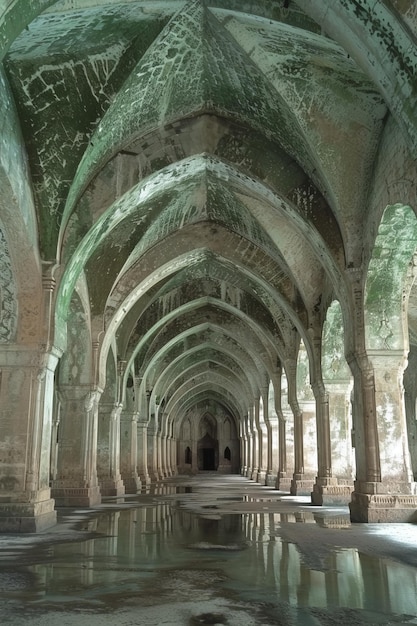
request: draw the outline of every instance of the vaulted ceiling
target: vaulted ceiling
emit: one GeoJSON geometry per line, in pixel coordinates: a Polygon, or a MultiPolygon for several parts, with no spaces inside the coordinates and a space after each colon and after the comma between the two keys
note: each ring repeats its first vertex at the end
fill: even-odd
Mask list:
{"type": "Polygon", "coordinates": [[[30,172],[31,190],[24,206],[35,215],[41,260],[59,264],[58,319],[66,319],[73,290],[82,287],[88,295],[92,326],[106,332],[107,345],[116,344],[119,358],[135,364],[135,371],[146,379],[146,386],[180,412],[208,400],[224,405],[233,415],[242,414],[273,375],[278,361],[294,358],[299,338],[320,327],[332,298],[346,298],[345,268],[359,268],[370,253],[370,242],[364,234],[375,219],[369,197],[376,163],[387,126],[397,125],[411,150],[417,143],[415,63],[416,5],[411,1],[267,0],[160,0],[152,1],[72,0],[25,2],[14,0],[5,13],[0,34],[4,57],[3,87],[10,92],[30,172]]]}

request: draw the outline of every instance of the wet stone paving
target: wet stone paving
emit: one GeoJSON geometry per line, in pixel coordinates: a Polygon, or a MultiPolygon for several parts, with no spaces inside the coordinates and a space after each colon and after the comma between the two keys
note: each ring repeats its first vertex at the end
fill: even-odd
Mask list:
{"type": "Polygon", "coordinates": [[[350,524],[347,506],[313,507],[308,497],[296,497],[259,485],[243,477],[203,473],[193,477],[175,477],[148,489],[148,493],[105,499],[102,505],[92,510],[60,509],[57,527],[36,535],[0,535],[0,623],[25,626],[80,625],[149,626],[204,625],[247,626],[291,625],[299,626],[417,624],[417,526],[409,524],[350,524]]]}

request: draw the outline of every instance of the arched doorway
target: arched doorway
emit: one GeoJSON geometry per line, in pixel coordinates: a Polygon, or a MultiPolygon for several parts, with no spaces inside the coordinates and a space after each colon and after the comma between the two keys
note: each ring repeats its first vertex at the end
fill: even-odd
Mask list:
{"type": "Polygon", "coordinates": [[[199,429],[200,438],[197,443],[197,456],[198,470],[203,471],[217,471],[219,462],[217,431],[217,422],[210,414],[205,414],[201,419],[199,429]]]}
{"type": "Polygon", "coordinates": [[[217,470],[218,466],[218,441],[214,439],[208,434],[207,434],[198,441],[198,470],[211,471],[217,470]]]}

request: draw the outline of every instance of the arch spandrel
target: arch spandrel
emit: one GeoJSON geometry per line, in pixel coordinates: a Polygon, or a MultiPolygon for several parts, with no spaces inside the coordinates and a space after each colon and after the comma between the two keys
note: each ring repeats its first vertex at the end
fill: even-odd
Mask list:
{"type": "Polygon", "coordinates": [[[365,327],[367,348],[373,350],[408,350],[408,335],[406,311],[406,306],[415,275],[413,259],[416,250],[417,232],[417,220],[413,210],[408,206],[399,204],[389,206],[385,209],[375,242],[371,260],[370,260],[365,288],[365,327]]]}

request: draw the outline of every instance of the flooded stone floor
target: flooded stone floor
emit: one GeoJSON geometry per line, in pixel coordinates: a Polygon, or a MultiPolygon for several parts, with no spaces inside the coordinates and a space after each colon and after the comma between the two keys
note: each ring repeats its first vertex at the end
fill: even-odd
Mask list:
{"type": "Polygon", "coordinates": [[[409,524],[350,524],[347,507],[313,507],[307,497],[294,497],[259,485],[242,477],[203,473],[194,477],[175,477],[158,485],[146,494],[107,499],[95,510],[59,510],[59,525],[46,532],[36,535],[0,535],[0,624],[19,626],[134,626],[222,625],[227,626],[301,626],[417,624],[417,526],[409,524]]]}

